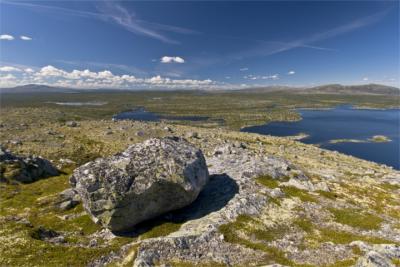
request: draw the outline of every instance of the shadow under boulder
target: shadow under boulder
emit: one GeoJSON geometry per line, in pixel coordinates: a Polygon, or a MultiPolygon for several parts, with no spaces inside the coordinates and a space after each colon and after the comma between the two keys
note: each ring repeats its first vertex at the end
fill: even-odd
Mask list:
{"type": "Polygon", "coordinates": [[[198,219],[204,217],[213,212],[218,211],[225,207],[228,203],[238,192],[239,188],[235,180],[225,174],[219,174],[217,175],[211,175],[207,184],[200,193],[195,201],[189,205],[183,208],[166,213],[156,218],[144,221],[125,231],[113,232],[119,236],[124,236],[135,237],[143,234],[149,237],[164,236],[179,229],[180,225],[192,220],[198,219]]]}

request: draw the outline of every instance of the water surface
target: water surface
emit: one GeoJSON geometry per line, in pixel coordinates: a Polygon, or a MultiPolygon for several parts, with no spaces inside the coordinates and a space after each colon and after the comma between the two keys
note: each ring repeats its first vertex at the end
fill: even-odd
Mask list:
{"type": "Polygon", "coordinates": [[[155,113],[147,111],[143,108],[139,108],[134,110],[122,112],[114,116],[113,118],[119,120],[128,120],[149,121],[174,120],[193,121],[205,121],[209,119],[208,117],[200,116],[172,116],[162,115],[155,113]]]}
{"type": "Polygon", "coordinates": [[[399,109],[378,110],[368,109],[352,109],[351,106],[340,106],[334,109],[323,110],[297,109],[303,119],[296,122],[273,122],[265,125],[248,127],[242,129],[242,131],[269,135],[282,136],[290,136],[302,133],[310,135],[300,141],[310,144],[318,144],[320,147],[341,152],[350,155],[375,162],[385,164],[400,170],[400,127],[399,123],[400,113],[399,109]],[[368,141],[375,135],[384,135],[393,141],[385,142],[379,143],[368,141]],[[330,141],[338,139],[354,139],[364,141],[359,143],[350,142],[330,143],[330,141]]]}

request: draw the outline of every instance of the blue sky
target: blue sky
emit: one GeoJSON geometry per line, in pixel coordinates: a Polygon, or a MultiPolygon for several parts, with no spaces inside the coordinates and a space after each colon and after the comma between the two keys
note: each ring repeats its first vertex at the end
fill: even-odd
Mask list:
{"type": "Polygon", "coordinates": [[[399,86],[399,1],[357,1],[353,2],[313,1],[217,2],[195,2],[77,1],[0,1],[1,22],[0,31],[0,87],[31,83],[36,83],[85,88],[208,88],[233,88],[250,86],[279,85],[307,86],[331,83],[353,84],[376,83],[399,86]]]}

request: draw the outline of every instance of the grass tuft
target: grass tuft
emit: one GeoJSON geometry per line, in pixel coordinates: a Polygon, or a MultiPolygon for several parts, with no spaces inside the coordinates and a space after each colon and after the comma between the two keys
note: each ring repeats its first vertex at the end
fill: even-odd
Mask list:
{"type": "Polygon", "coordinates": [[[338,209],[330,208],[329,210],[334,216],[336,222],[358,228],[366,230],[376,230],[380,228],[380,224],[382,223],[383,219],[375,215],[368,213],[364,213],[354,209],[338,209]]]}

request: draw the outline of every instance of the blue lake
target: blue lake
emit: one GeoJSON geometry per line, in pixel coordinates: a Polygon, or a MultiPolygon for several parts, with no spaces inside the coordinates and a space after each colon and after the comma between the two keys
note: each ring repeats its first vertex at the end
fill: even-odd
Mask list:
{"type": "Polygon", "coordinates": [[[128,120],[149,121],[157,121],[166,120],[197,121],[204,121],[208,120],[208,117],[198,116],[170,116],[162,115],[155,113],[147,111],[143,108],[139,108],[134,110],[122,112],[112,117],[117,120],[128,120]]]}
{"type": "Polygon", "coordinates": [[[400,109],[379,110],[367,109],[352,109],[351,106],[340,106],[334,109],[321,110],[297,109],[303,119],[296,122],[273,122],[265,125],[248,127],[242,129],[241,131],[278,136],[289,136],[304,133],[310,135],[300,141],[309,144],[318,144],[320,147],[341,152],[350,155],[394,167],[396,169],[400,169],[400,109]],[[367,141],[375,135],[384,135],[393,141],[390,142],[375,142],[367,141]],[[350,139],[363,140],[366,142],[355,143],[351,142],[331,143],[328,141],[336,139],[350,139]]]}

